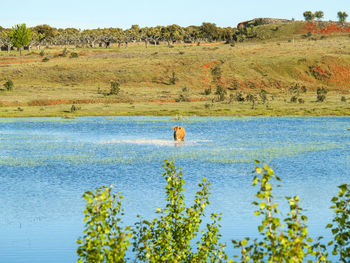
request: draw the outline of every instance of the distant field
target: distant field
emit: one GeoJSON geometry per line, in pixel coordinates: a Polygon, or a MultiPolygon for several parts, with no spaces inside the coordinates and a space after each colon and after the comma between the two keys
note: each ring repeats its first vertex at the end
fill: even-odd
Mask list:
{"type": "Polygon", "coordinates": [[[330,35],[312,34],[313,39],[302,37],[305,32],[291,35],[285,34],[283,38],[239,43],[233,46],[222,43],[212,43],[199,45],[177,44],[170,48],[165,44],[145,48],[143,44],[129,45],[129,49],[113,47],[109,49],[98,48],[80,49],[68,48],[67,57],[61,56],[63,48],[44,48],[44,55],[40,57],[39,50],[24,53],[23,58],[16,52],[7,53],[2,51],[0,55],[0,84],[10,79],[14,82],[14,91],[0,91],[0,117],[33,116],[140,115],[163,115],[236,116],[327,115],[350,115],[350,38],[348,32],[330,35]],[[326,87],[328,91],[324,102],[316,102],[316,87],[326,87]],[[108,95],[111,81],[119,81],[121,91],[116,95],[108,95]],[[227,92],[222,101],[215,92],[219,85],[227,92]],[[290,89],[296,84],[303,87],[303,91],[290,89]],[[78,58],[69,58],[72,52],[78,53],[78,58]],[[210,88],[212,93],[206,95],[205,90],[210,88]],[[77,108],[71,112],[72,103],[77,108]],[[290,102],[294,95],[297,102],[290,102]],[[48,62],[42,62],[43,58],[48,58],[48,62]],[[245,101],[236,101],[241,97],[245,101]]]}

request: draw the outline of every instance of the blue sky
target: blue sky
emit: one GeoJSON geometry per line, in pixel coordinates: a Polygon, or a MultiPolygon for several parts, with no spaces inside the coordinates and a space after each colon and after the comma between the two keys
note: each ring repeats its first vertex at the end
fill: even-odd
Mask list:
{"type": "Polygon", "coordinates": [[[319,0],[248,0],[244,1],[238,0],[159,0],[89,0],[29,0],[18,0],[14,1],[2,1],[1,6],[0,26],[9,27],[19,23],[25,23],[29,26],[34,26],[40,24],[47,24],[57,27],[95,28],[100,27],[114,27],[129,28],[133,23],[142,26],[150,26],[176,24],[183,26],[194,25],[199,25],[203,22],[212,22],[220,26],[236,26],[238,22],[258,17],[288,18],[303,19],[302,13],[306,10],[316,11],[321,9],[325,14],[325,20],[337,20],[337,11],[345,11],[350,15],[350,0],[337,0],[333,1],[319,0]]]}

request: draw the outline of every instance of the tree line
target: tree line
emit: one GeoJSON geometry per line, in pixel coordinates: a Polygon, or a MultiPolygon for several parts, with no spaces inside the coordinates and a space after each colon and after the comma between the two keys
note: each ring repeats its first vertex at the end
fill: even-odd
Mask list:
{"type": "MultiPolygon", "coordinates": [[[[316,12],[309,11],[305,11],[303,14],[305,20],[308,21],[313,21],[314,19],[318,19],[316,20],[320,21],[322,20],[324,16],[324,12],[322,11],[314,11],[316,12]]],[[[344,23],[346,20],[348,16],[348,14],[344,11],[339,11],[337,14],[338,20],[339,22],[344,23]]]]}
{"type": "MultiPolygon", "coordinates": [[[[170,48],[176,42],[192,43],[211,42],[224,41],[229,44],[231,44],[237,41],[242,41],[247,38],[251,38],[255,36],[251,31],[251,26],[255,26],[266,23],[261,18],[252,20],[253,24],[246,22],[239,24],[245,24],[249,26],[238,26],[238,28],[228,27],[219,27],[214,23],[204,22],[199,26],[194,25],[183,27],[176,24],[166,26],[146,27],[141,27],[138,25],[132,25],[129,29],[115,28],[111,27],[107,28],[87,29],[83,30],[74,28],[56,28],[46,24],[35,26],[28,29],[25,23],[16,25],[12,28],[4,28],[0,26],[0,45],[1,49],[10,52],[14,47],[21,51],[23,47],[29,50],[33,47],[37,49],[48,46],[64,46],[87,47],[103,47],[108,48],[112,43],[116,43],[119,48],[122,44],[127,48],[129,43],[144,42],[146,49],[150,44],[157,45],[163,42],[167,43],[170,48]]],[[[305,11],[303,15],[306,21],[313,21],[315,18],[320,21],[324,16],[323,10],[314,12],[309,11],[305,11]]],[[[349,15],[345,12],[338,11],[338,16],[339,22],[344,23],[349,15]]]]}
{"type": "Polygon", "coordinates": [[[231,27],[220,28],[214,23],[202,23],[202,26],[194,26],[182,27],[175,24],[166,26],[146,27],[141,27],[138,25],[132,25],[129,29],[113,28],[106,28],[88,29],[82,30],[74,28],[56,28],[45,24],[36,26],[28,29],[25,24],[17,25],[10,29],[0,27],[0,45],[2,49],[6,49],[10,52],[13,47],[20,49],[24,47],[28,48],[35,47],[38,49],[48,46],[63,46],[72,45],[78,47],[104,47],[108,48],[112,43],[117,43],[119,47],[123,44],[127,48],[129,43],[138,42],[144,42],[146,47],[150,44],[156,45],[161,42],[165,42],[170,46],[174,43],[178,42],[193,43],[208,42],[225,41],[229,43],[235,39],[236,29],[231,27]]]}

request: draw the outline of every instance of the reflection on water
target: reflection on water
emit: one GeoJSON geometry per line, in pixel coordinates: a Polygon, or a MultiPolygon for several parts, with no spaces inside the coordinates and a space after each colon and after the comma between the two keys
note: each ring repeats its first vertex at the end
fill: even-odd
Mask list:
{"type": "Polygon", "coordinates": [[[164,197],[163,159],[175,158],[177,165],[182,168],[186,182],[186,194],[189,201],[197,189],[197,184],[205,175],[211,183],[212,192],[209,212],[223,212],[222,230],[224,239],[229,243],[230,239],[245,236],[256,236],[257,219],[253,216],[251,203],[255,190],[251,186],[251,172],[254,167],[253,159],[258,159],[269,163],[283,180],[282,185],[275,193],[285,214],[286,205],[283,195],[300,195],[308,216],[311,235],[330,235],[323,227],[330,221],[329,200],[337,191],[336,186],[349,180],[350,159],[349,155],[350,137],[350,117],[323,118],[189,118],[183,121],[176,121],[166,117],[89,117],[67,120],[56,118],[18,118],[0,119],[0,262],[75,262],[75,241],[81,233],[84,203],[81,197],[84,191],[96,188],[97,186],[114,184],[116,189],[124,194],[125,223],[132,224],[137,213],[151,219],[156,208],[162,205],[164,197]],[[182,144],[173,141],[173,125],[182,125],[186,130],[186,141],[182,144]]]}

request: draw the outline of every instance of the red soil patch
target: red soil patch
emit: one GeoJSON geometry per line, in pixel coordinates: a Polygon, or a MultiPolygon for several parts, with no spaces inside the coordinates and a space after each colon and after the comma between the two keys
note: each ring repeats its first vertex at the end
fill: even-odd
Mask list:
{"type": "Polygon", "coordinates": [[[42,60],[40,59],[34,59],[30,60],[19,60],[7,61],[9,60],[5,61],[0,61],[1,66],[2,65],[11,64],[19,64],[26,63],[39,62],[42,60]]]}
{"type": "Polygon", "coordinates": [[[311,68],[311,72],[315,78],[321,81],[326,83],[328,85],[336,85],[342,87],[350,87],[350,65],[346,65],[338,63],[339,64],[333,63],[329,63],[325,64],[317,65],[311,68]]]}
{"type": "Polygon", "coordinates": [[[303,29],[303,32],[309,32],[317,34],[323,34],[342,33],[350,33],[350,27],[348,26],[344,26],[337,24],[333,23],[329,25],[324,27],[319,27],[317,24],[310,22],[306,24],[303,29]]]}
{"type": "Polygon", "coordinates": [[[172,100],[158,100],[150,101],[153,103],[174,103],[177,101],[174,99],[170,99],[172,100]]]}

